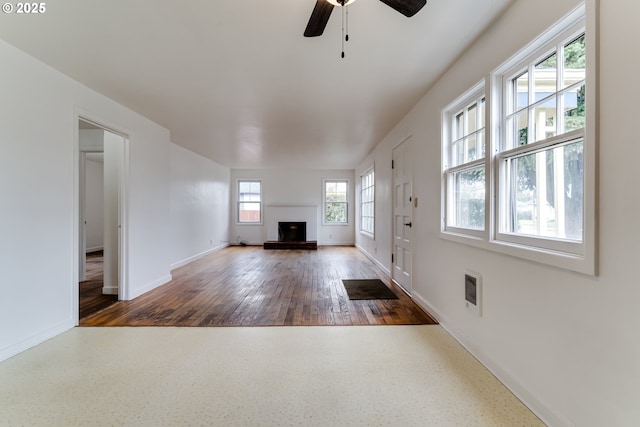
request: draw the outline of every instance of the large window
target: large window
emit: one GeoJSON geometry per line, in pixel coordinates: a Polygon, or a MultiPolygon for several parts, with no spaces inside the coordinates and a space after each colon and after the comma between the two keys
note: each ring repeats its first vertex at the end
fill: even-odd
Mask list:
{"type": "Polygon", "coordinates": [[[262,222],[262,194],[261,181],[238,180],[238,223],[254,224],[258,224],[262,222]]]}
{"type": "Polygon", "coordinates": [[[443,154],[444,192],[444,222],[446,230],[472,235],[485,230],[486,195],[485,150],[485,105],[484,84],[479,84],[447,108],[444,113],[445,139],[443,154]]]}
{"type": "Polygon", "coordinates": [[[504,104],[501,124],[504,134],[497,148],[498,188],[498,235],[500,240],[565,252],[580,254],[583,240],[584,182],[584,138],[586,94],[586,54],[584,28],[570,28],[501,75],[504,104]]]}
{"type": "Polygon", "coordinates": [[[596,206],[595,113],[594,109],[596,92],[592,86],[597,70],[594,65],[592,41],[595,22],[585,20],[585,5],[576,9],[504,64],[485,80],[465,93],[443,110],[442,120],[442,237],[448,239],[540,262],[590,274],[595,273],[596,206]]]}
{"type": "Polygon", "coordinates": [[[371,168],[361,176],[361,196],[360,217],[361,231],[372,236],[374,235],[375,202],[375,182],[374,169],[371,168]]]}
{"type": "Polygon", "coordinates": [[[324,203],[324,212],[323,223],[328,224],[348,224],[348,180],[324,180],[324,187],[323,195],[324,203]]]}

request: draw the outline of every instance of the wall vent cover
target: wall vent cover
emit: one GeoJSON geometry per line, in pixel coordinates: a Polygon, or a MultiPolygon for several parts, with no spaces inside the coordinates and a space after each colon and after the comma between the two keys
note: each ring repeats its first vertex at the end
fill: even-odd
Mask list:
{"type": "Polygon", "coordinates": [[[482,314],[481,307],[482,285],[481,276],[474,272],[466,270],[465,273],[465,304],[467,308],[475,314],[479,316],[482,314]]]}

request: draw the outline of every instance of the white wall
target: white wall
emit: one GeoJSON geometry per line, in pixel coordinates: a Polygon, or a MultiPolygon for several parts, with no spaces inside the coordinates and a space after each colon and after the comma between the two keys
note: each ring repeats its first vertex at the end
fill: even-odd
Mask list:
{"type": "MultiPolygon", "coordinates": [[[[298,206],[302,207],[317,206],[317,240],[319,245],[354,245],[354,239],[355,221],[354,174],[353,170],[322,170],[280,169],[249,170],[233,169],[231,173],[231,215],[230,236],[231,244],[235,244],[239,241],[246,241],[252,244],[262,244],[273,232],[268,230],[266,222],[262,225],[237,224],[237,181],[241,179],[252,179],[261,180],[263,195],[263,207],[268,210],[269,205],[285,205],[293,207],[298,206]],[[347,179],[349,183],[348,225],[323,225],[321,216],[323,183],[323,179],[347,179]]],[[[308,237],[313,231],[307,230],[308,237]]]]}
{"type": "Polygon", "coordinates": [[[602,1],[600,7],[600,99],[599,177],[600,273],[598,277],[587,276],[440,239],[440,118],[442,109],[578,4],[575,0],[519,1],[461,58],[361,164],[356,171],[356,177],[376,161],[376,242],[356,235],[358,244],[385,265],[389,264],[391,199],[386,185],[390,178],[390,160],[392,147],[408,135],[414,135],[414,188],[421,205],[414,211],[413,283],[415,299],[437,316],[445,327],[470,349],[550,425],[603,426],[640,426],[640,341],[638,337],[640,289],[636,273],[632,269],[640,255],[638,247],[640,196],[634,185],[638,181],[635,162],[640,156],[640,147],[635,136],[640,89],[635,74],[628,72],[640,68],[640,60],[629,45],[640,36],[636,21],[640,13],[640,3],[621,0],[602,1]],[[482,273],[484,286],[484,314],[480,319],[464,308],[463,275],[466,268],[482,273]]]}
{"type": "Polygon", "coordinates": [[[229,221],[229,199],[230,169],[172,143],[170,147],[170,176],[171,252],[172,268],[185,264],[205,254],[228,245],[229,221]]]}
{"type": "Polygon", "coordinates": [[[121,224],[121,193],[120,182],[123,171],[124,140],[121,136],[105,131],[104,136],[104,219],[103,225],[104,245],[103,270],[103,294],[112,295],[119,295],[120,273],[120,267],[121,258],[120,253],[122,229],[121,224]]]}
{"type": "Polygon", "coordinates": [[[104,234],[103,230],[104,212],[104,203],[103,199],[104,195],[104,178],[103,176],[104,170],[102,162],[87,160],[85,164],[86,180],[85,214],[86,224],[86,248],[87,252],[102,250],[104,245],[104,234]]]}
{"type": "Polygon", "coordinates": [[[78,180],[77,111],[93,120],[115,128],[129,135],[129,193],[126,197],[128,208],[128,266],[129,292],[124,298],[131,298],[170,280],[169,218],[169,132],[160,126],[74,81],[0,40],[0,81],[12,82],[3,86],[0,104],[0,191],[3,199],[0,210],[0,269],[3,275],[0,284],[0,361],[74,326],[77,321],[78,180]]]}
{"type": "MultiPolygon", "coordinates": [[[[398,139],[387,137],[386,142],[380,144],[373,153],[366,157],[354,173],[357,178],[355,187],[356,195],[356,203],[359,203],[361,186],[360,177],[373,166],[374,170],[375,195],[374,212],[374,236],[356,232],[356,246],[378,264],[387,274],[391,276],[392,231],[393,182],[391,165],[393,148],[402,143],[406,138],[402,137],[398,139]]],[[[358,218],[359,212],[359,206],[355,213],[358,218]]]]}

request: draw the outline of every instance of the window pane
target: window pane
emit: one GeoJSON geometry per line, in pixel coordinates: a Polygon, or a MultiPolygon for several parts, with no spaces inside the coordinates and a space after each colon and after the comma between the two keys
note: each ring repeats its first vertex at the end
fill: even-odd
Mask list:
{"type": "Polygon", "coordinates": [[[467,113],[468,117],[468,121],[467,134],[473,133],[474,132],[478,129],[477,114],[477,109],[475,104],[468,109],[467,113]]]}
{"type": "Polygon", "coordinates": [[[326,182],[326,186],[325,199],[328,202],[335,202],[333,201],[346,202],[347,198],[346,188],[347,182],[326,182]]]}
{"type": "Polygon", "coordinates": [[[243,202],[239,204],[239,222],[261,222],[260,215],[260,203],[243,202]]]}
{"type": "Polygon", "coordinates": [[[578,129],[584,128],[585,122],[585,86],[583,85],[563,94],[564,120],[564,131],[567,132],[578,129]]]}
{"type": "Polygon", "coordinates": [[[586,73],[585,74],[586,62],[585,39],[584,34],[582,36],[565,46],[564,53],[564,78],[563,87],[567,87],[572,85],[585,79],[586,73]]]}
{"type": "Polygon", "coordinates": [[[534,119],[534,141],[531,142],[543,140],[552,137],[556,135],[556,102],[555,97],[540,104],[539,104],[533,109],[534,119]]]}
{"type": "Polygon", "coordinates": [[[459,165],[464,163],[464,139],[452,142],[451,147],[451,167],[459,165]]]}
{"type": "Polygon", "coordinates": [[[464,145],[465,146],[464,161],[469,162],[477,159],[479,155],[478,150],[476,134],[466,137],[464,145]]]}
{"type": "Polygon", "coordinates": [[[482,131],[477,134],[477,148],[480,154],[479,154],[478,158],[484,158],[485,156],[485,139],[484,128],[482,131]]]}
{"type": "Polygon", "coordinates": [[[453,138],[455,139],[459,139],[463,137],[464,135],[464,115],[465,114],[461,113],[455,117],[454,129],[454,133],[453,138]]]}
{"type": "Polygon", "coordinates": [[[528,85],[529,81],[528,72],[525,72],[520,76],[515,79],[515,92],[514,96],[515,108],[513,111],[514,112],[523,108],[529,105],[529,92],[528,85]]]}
{"type": "Polygon", "coordinates": [[[473,169],[452,173],[450,181],[452,188],[452,192],[453,202],[448,216],[448,225],[456,227],[473,229],[478,230],[484,230],[485,214],[485,171],[483,166],[473,169]]]}
{"type": "Polygon", "coordinates": [[[260,189],[261,183],[258,181],[240,181],[239,184],[239,190],[238,201],[261,201],[261,196],[260,189]]]}
{"type": "Polygon", "coordinates": [[[509,118],[508,127],[510,129],[511,141],[510,140],[511,145],[505,148],[513,148],[519,146],[528,144],[528,110],[525,110],[509,118]]]}
{"type": "Polygon", "coordinates": [[[583,141],[579,141],[559,146],[548,150],[519,157],[510,160],[510,167],[515,180],[515,186],[511,199],[512,209],[511,220],[513,232],[527,235],[582,240],[583,170],[583,141]]]}
{"type": "Polygon", "coordinates": [[[329,202],[325,204],[325,221],[328,222],[347,223],[347,207],[346,203],[329,202]]]}
{"type": "Polygon", "coordinates": [[[547,58],[536,65],[534,71],[535,80],[534,80],[535,102],[539,101],[552,94],[557,91],[557,55],[554,53],[547,58]]]}

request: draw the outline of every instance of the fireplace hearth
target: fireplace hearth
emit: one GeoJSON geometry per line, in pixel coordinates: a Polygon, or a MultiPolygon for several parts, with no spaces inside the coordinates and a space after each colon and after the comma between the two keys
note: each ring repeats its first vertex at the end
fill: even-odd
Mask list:
{"type": "Polygon", "coordinates": [[[306,241],[306,222],[282,221],[278,221],[278,241],[267,241],[263,244],[264,249],[308,249],[313,250],[317,249],[317,241],[306,241]]]}

